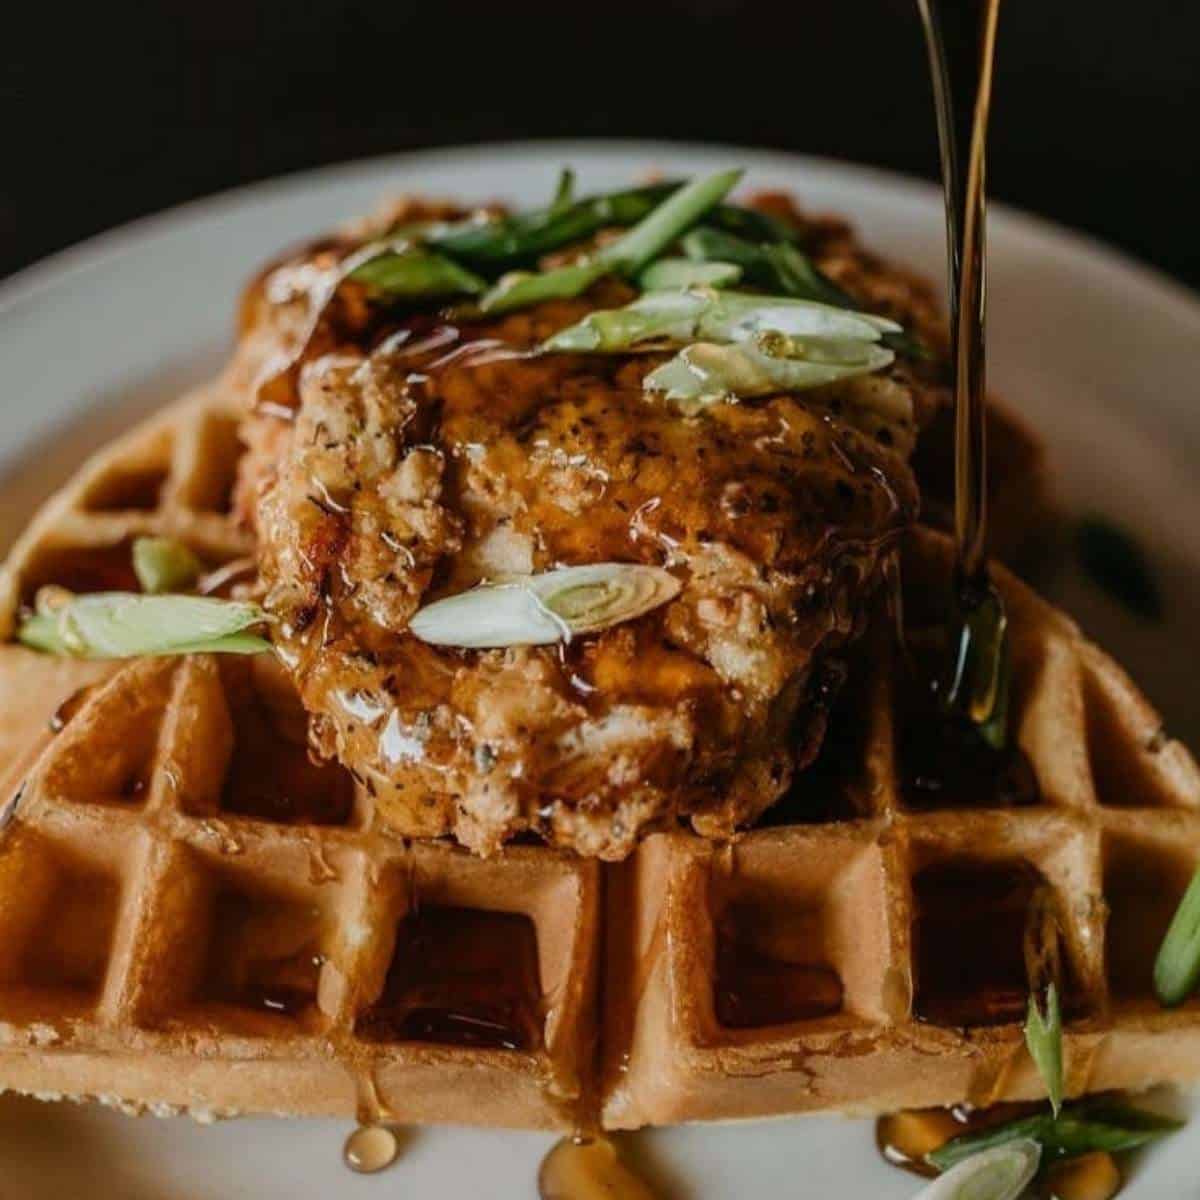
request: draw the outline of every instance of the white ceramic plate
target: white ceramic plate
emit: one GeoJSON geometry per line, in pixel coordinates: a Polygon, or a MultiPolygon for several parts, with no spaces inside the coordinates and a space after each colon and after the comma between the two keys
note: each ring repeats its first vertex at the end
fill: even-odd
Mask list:
{"type": "MultiPolygon", "coordinates": [[[[213,369],[228,346],[235,293],[252,268],[274,250],[374,206],[385,193],[408,189],[536,204],[546,198],[560,164],[574,164],[586,189],[616,186],[647,170],[688,173],[743,163],[754,186],[794,189],[808,205],[853,217],[869,245],[940,275],[944,258],[940,198],[929,186],[857,167],[763,152],[644,143],[542,144],[415,154],[308,173],[202,201],[96,239],[0,284],[0,548],[16,532],[31,507],[111,432],[213,369]]],[[[1180,737],[1200,748],[1200,709],[1192,682],[1200,659],[1200,471],[1200,299],[1095,243],[1018,214],[996,210],[991,224],[992,382],[1043,431],[1054,457],[1062,500],[1074,511],[1097,511],[1132,529],[1148,551],[1167,598],[1167,621],[1151,627],[1126,614],[1063,563],[1050,589],[1137,676],[1180,737]]],[[[548,1137],[467,1130],[415,1131],[398,1166],[374,1179],[351,1177],[338,1161],[344,1123],[241,1121],[206,1130],[184,1120],[134,1121],[106,1111],[0,1100],[0,1196],[5,1200],[228,1200],[232,1196],[293,1200],[392,1193],[457,1200],[528,1200],[548,1137]]],[[[891,1200],[914,1195],[916,1182],[876,1162],[869,1125],[832,1118],[648,1133],[633,1148],[668,1200],[781,1196],[891,1200]]],[[[1135,1200],[1177,1200],[1194,1188],[1200,1145],[1200,1118],[1188,1131],[1147,1155],[1128,1194],[1135,1200]]]]}

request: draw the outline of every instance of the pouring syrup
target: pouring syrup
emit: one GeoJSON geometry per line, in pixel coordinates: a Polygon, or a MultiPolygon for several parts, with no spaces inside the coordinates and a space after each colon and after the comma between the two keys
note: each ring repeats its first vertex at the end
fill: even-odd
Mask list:
{"type": "Polygon", "coordinates": [[[939,687],[942,706],[951,718],[967,724],[992,745],[1003,744],[1007,714],[1007,623],[1003,602],[987,573],[986,340],[986,153],[1000,0],[917,0],[927,43],[935,103],[946,213],[955,415],[955,628],[950,630],[951,662],[939,687]]]}
{"type": "MultiPolygon", "coordinates": [[[[953,661],[945,679],[938,682],[940,704],[950,723],[979,736],[993,751],[1006,749],[1004,725],[1007,721],[1007,624],[1002,599],[987,575],[985,340],[986,294],[986,146],[1000,0],[918,0],[928,51],[934,91],[946,211],[955,407],[955,627],[949,630],[953,661]]],[[[904,1112],[879,1119],[876,1134],[879,1151],[890,1164],[924,1175],[932,1173],[925,1156],[950,1139],[1019,1114],[1011,1105],[980,1110],[962,1106],[954,1109],[904,1112]]],[[[1041,909],[1025,896],[1016,914],[1037,952],[1019,955],[1012,973],[1016,1008],[1002,1017],[1017,1020],[1027,988],[1041,988],[1048,972],[1062,986],[1065,969],[1057,952],[1057,938],[1043,936],[1053,922],[1037,921],[1041,909]]],[[[1052,1167],[1041,1194],[1064,1200],[1108,1200],[1121,1189],[1121,1174],[1107,1153],[1052,1167]]]]}

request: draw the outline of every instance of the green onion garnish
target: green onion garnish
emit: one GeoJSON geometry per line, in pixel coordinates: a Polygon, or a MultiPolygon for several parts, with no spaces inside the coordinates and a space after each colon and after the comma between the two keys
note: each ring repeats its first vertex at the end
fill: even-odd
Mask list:
{"type": "Polygon", "coordinates": [[[660,291],[647,293],[635,301],[621,308],[593,312],[574,325],[560,331],[543,344],[543,350],[554,352],[585,352],[592,353],[625,352],[652,344],[685,344],[696,336],[702,314],[710,307],[711,297],[701,292],[660,291]]]}
{"type": "Polygon", "coordinates": [[[575,174],[572,168],[564,167],[560,173],[554,197],[549,208],[550,214],[561,214],[571,207],[575,201],[575,174]]]}
{"type": "Polygon", "coordinates": [[[729,171],[690,183],[679,189],[620,238],[604,247],[589,259],[538,273],[511,275],[503,279],[483,297],[478,308],[485,313],[497,315],[549,299],[570,298],[581,294],[603,276],[612,273],[635,274],[726,194],[741,176],[741,171],[729,171]]]}
{"type": "Polygon", "coordinates": [[[722,231],[757,243],[776,243],[780,242],[803,244],[807,233],[793,222],[753,208],[730,204],[719,204],[705,217],[705,224],[717,227],[722,231]]]}
{"type": "Polygon", "coordinates": [[[735,285],[742,277],[742,268],[734,263],[718,261],[695,262],[685,258],[663,258],[654,262],[642,272],[637,283],[646,291],[700,287],[720,288],[735,285]]]}
{"type": "Polygon", "coordinates": [[[1024,1033],[1027,1047],[1046,1086],[1053,1113],[1056,1117],[1061,1110],[1064,1084],[1062,1015],[1057,986],[1052,981],[1046,991],[1046,1014],[1042,1013],[1037,995],[1031,994],[1024,1033]]]}
{"type": "Polygon", "coordinates": [[[410,633],[430,644],[468,648],[491,648],[570,641],[574,635],[597,632],[640,616],[675,598],[681,582],[662,568],[636,564],[604,563],[559,569],[537,575],[483,585],[425,606],[411,619],[410,633]]]}
{"type": "MultiPolygon", "coordinates": [[[[807,255],[798,249],[793,240],[777,239],[759,245],[706,224],[689,232],[682,241],[684,252],[692,259],[699,262],[717,261],[734,263],[742,268],[746,281],[775,294],[813,301],[851,310],[859,308],[856,301],[821,272],[807,255]]],[[[928,350],[893,322],[884,339],[889,348],[916,358],[928,358],[928,350]]]]}
{"type": "Polygon", "coordinates": [[[631,226],[644,218],[681,186],[677,181],[582,198],[565,207],[552,204],[545,208],[498,218],[469,219],[438,230],[426,239],[427,244],[489,275],[535,263],[541,256],[585,239],[610,226],[631,226]]]}
{"type": "Polygon", "coordinates": [[[1164,1006],[1175,1007],[1184,1003],[1196,990],[1200,982],[1200,870],[1198,870],[1185,893],[1162,944],[1154,967],[1154,984],[1157,997],[1164,1006]]]}
{"type": "Polygon", "coordinates": [[[1046,1162],[1070,1158],[1097,1151],[1116,1153],[1136,1149],[1182,1128],[1183,1122],[1127,1106],[1102,1102],[1085,1102],[1077,1105],[1066,1105],[1057,1118],[1048,1112],[1010,1122],[952,1140],[927,1156],[927,1161],[938,1170],[948,1170],[974,1155],[1011,1142],[1029,1139],[1041,1144],[1046,1162]]]}
{"type": "Polygon", "coordinates": [[[22,623],[16,635],[22,643],[44,652],[83,658],[120,658],[198,653],[256,654],[272,649],[268,641],[247,631],[263,624],[267,615],[255,604],[192,596],[151,596],[128,593],[99,593],[77,596],[54,589],[49,596],[39,595],[38,611],[22,623]]]}
{"type": "Polygon", "coordinates": [[[916,1200],[1019,1200],[1036,1175],[1042,1158],[1041,1147],[1034,1141],[1025,1139],[1012,1141],[966,1158],[930,1184],[917,1195],[916,1200]]]}
{"type": "Polygon", "coordinates": [[[875,343],[883,334],[900,328],[892,322],[867,314],[850,312],[814,302],[781,297],[705,289],[682,292],[649,292],[620,309],[594,312],[548,339],[542,348],[549,351],[584,352],[628,352],[643,343],[685,345],[697,339],[718,342],[748,342],[764,334],[779,334],[798,339],[875,343]]]}
{"type": "Polygon", "coordinates": [[[132,561],[134,572],[144,593],[157,594],[184,591],[190,588],[203,572],[204,566],[198,557],[184,544],[174,539],[158,537],[143,537],[135,539],[132,548],[132,561]]]}
{"type": "Polygon", "coordinates": [[[790,243],[777,243],[763,247],[764,254],[776,278],[783,282],[785,294],[811,299],[838,307],[855,308],[855,300],[820,272],[809,258],[790,243]]]}
{"type": "Polygon", "coordinates": [[[760,245],[720,230],[705,226],[693,230],[684,237],[682,244],[685,254],[696,262],[724,261],[735,263],[742,268],[748,280],[775,293],[797,298],[820,302],[843,308],[856,308],[853,299],[820,273],[810,259],[790,242],[776,242],[760,245]]]}
{"type": "MultiPolygon", "coordinates": [[[[514,268],[532,265],[542,256],[585,239],[608,227],[628,227],[637,224],[686,185],[677,180],[591,196],[562,205],[560,193],[549,207],[501,218],[468,220],[436,228],[425,237],[425,243],[489,276],[514,268]]],[[[793,226],[770,215],[736,205],[715,204],[703,218],[710,225],[754,241],[799,241],[803,234],[793,226]]]]}
{"type": "Polygon", "coordinates": [[[612,272],[609,264],[586,261],[581,263],[565,265],[545,272],[511,272],[504,276],[479,301],[479,312],[496,315],[526,307],[548,300],[573,298],[583,293],[602,277],[612,272]]]}
{"type": "Polygon", "coordinates": [[[413,300],[466,294],[477,295],[487,289],[486,281],[444,255],[410,245],[402,244],[396,248],[385,249],[352,269],[347,276],[391,298],[413,300]]]}
{"type": "Polygon", "coordinates": [[[682,235],[731,190],[744,174],[739,168],[691,181],[672,195],[635,226],[615,241],[602,248],[597,255],[597,260],[607,262],[627,275],[635,275],[663,250],[682,235]]]}
{"type": "Polygon", "coordinates": [[[790,343],[793,354],[803,346],[808,350],[807,357],[778,357],[751,344],[729,345],[701,342],[692,344],[644,378],[644,386],[651,391],[662,391],[688,415],[725,400],[804,390],[884,368],[894,359],[892,351],[868,342],[838,342],[813,339],[806,343],[790,343]]]}

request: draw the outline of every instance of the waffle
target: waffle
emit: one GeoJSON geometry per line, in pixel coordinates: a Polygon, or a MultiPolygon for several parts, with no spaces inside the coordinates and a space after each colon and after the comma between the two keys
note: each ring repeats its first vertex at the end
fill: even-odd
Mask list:
{"type": "Polygon", "coordinates": [[[215,568],[252,554],[253,543],[231,514],[239,455],[238,426],[241,413],[225,381],[171,405],[92,457],[62,490],[43,507],[12,548],[0,571],[0,641],[11,637],[20,608],[31,603],[38,588],[52,582],[79,592],[138,589],[129,554],[133,540],[142,536],[168,536],[189,545],[205,565],[215,568]]]}
{"type": "MultiPolygon", "coordinates": [[[[130,1111],[318,1114],[566,1129],[598,1119],[609,1128],[832,1110],[853,1112],[1034,1097],[1041,1087],[1019,1031],[1026,994],[1017,947],[1035,898],[1058,916],[1069,1019],[1065,1053],[1071,1094],[1200,1076],[1200,1004],[1164,1013],[1150,994],[1151,956],[1200,853],[1200,773],[1125,676],[1064,617],[998,570],[1013,622],[1015,727],[1041,802],[1018,806],[970,791],[913,800],[893,638],[882,617],[870,633],[824,754],[771,822],[722,847],[683,833],[652,835],[625,864],[603,865],[530,844],[482,861],[446,843],[407,843],[376,823],[371,800],[339,767],[313,765],[304,752],[304,719],[272,659],[141,660],[119,666],[60,663],[5,646],[0,672],[41,671],[42,713],[82,668],[108,674],[65,712],[7,814],[0,858],[0,1086],[37,1094],[97,1097],[130,1111]],[[983,974],[947,977],[945,962],[969,962],[983,974]],[[995,972],[971,953],[981,943],[998,951],[995,972]]],[[[911,642],[940,619],[927,598],[942,593],[949,551],[938,534],[915,536],[905,566],[911,642]]]]}
{"type": "MultiPolygon", "coordinates": [[[[444,842],[406,843],[376,821],[372,798],[339,768],[307,761],[303,713],[268,660],[151,660],[119,664],[56,660],[0,644],[0,1088],[100,1099],[129,1111],[314,1114],[565,1129],[598,1120],[610,1128],[827,1110],[856,1111],[1034,1096],[1041,1086],[1023,1047],[1012,978],[971,982],[952,995],[921,949],[964,923],[957,902],[945,919],[947,883],[998,879],[966,926],[974,943],[1021,923],[1021,899],[1057,897],[1069,983],[1068,1079],[1072,1092],[1200,1077],[1200,1005],[1165,1014],[1150,994],[1150,957],[1200,853],[1200,777],[1127,679],[1062,616],[1000,572],[1015,625],[1017,726],[1042,802],[1017,808],[968,792],[913,808],[901,766],[902,669],[882,617],[869,635],[823,756],[764,825],[724,847],[682,833],[652,835],[628,862],[610,867],[530,844],[481,861],[444,842]]],[[[138,535],[172,535],[215,568],[254,552],[233,514],[243,382],[226,377],[104,449],[37,517],[0,572],[0,642],[44,583],[82,591],[131,586],[129,546],[138,535]]],[[[906,570],[912,637],[939,620],[921,601],[945,590],[946,545],[936,534],[915,537],[906,570]]],[[[1041,469],[1036,444],[1016,425],[1014,467],[993,475],[1010,496],[1029,495],[1041,469]]]]}

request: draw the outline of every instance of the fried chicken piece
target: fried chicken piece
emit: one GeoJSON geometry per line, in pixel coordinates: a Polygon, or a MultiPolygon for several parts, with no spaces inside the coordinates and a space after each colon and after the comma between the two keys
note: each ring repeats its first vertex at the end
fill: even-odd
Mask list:
{"type": "MultiPolygon", "coordinates": [[[[376,797],[379,816],[404,836],[451,835],[482,854],[527,833],[594,857],[623,858],[646,830],[687,822],[703,835],[725,838],[769,808],[820,748],[828,699],[896,537],[917,516],[917,488],[908,462],[919,434],[948,403],[943,324],[929,285],[866,254],[838,220],[806,221],[806,248],[819,267],[867,307],[899,320],[935,352],[929,360],[898,359],[887,371],[804,392],[718,406],[688,417],[641,388],[662,355],[532,355],[543,339],[597,309],[623,305],[635,294],[620,281],[603,280],[578,300],[554,301],[488,321],[375,313],[359,288],[330,285],[343,259],[366,239],[400,223],[458,216],[450,206],[403,202],[364,227],[308,247],[263,271],[246,295],[241,353],[231,377],[248,398],[238,508],[258,532],[266,605],[277,619],[276,642],[311,716],[311,740],[319,754],[341,759],[376,797]],[[407,632],[418,608],[493,578],[599,561],[662,565],[683,583],[675,600],[635,620],[558,646],[469,651],[430,646],[407,632]]],[[[777,216],[803,221],[786,197],[766,197],[760,204],[777,216]]]]}
{"type": "MultiPolygon", "coordinates": [[[[312,280],[338,252],[323,245],[261,278],[246,306],[248,340],[257,339],[258,408],[250,419],[239,505],[258,530],[266,606],[277,619],[276,643],[310,713],[316,750],[345,762],[376,797],[379,815],[405,836],[452,835],[482,854],[526,833],[602,858],[621,859],[645,831],[686,821],[705,836],[727,837],[771,806],[820,746],[828,690],[897,536],[917,515],[917,488],[907,462],[920,429],[944,400],[942,364],[900,361],[887,371],[804,392],[715,407],[689,418],[641,386],[662,355],[532,355],[542,340],[596,309],[620,306],[635,295],[624,283],[605,279],[579,300],[555,301],[485,323],[416,315],[380,323],[365,316],[352,287],[340,289],[313,321],[312,280]],[[673,602],[630,622],[560,645],[474,651],[428,646],[407,631],[421,606],[497,577],[602,561],[649,563],[671,570],[683,585],[673,602]]],[[[919,291],[865,256],[857,262],[859,287],[873,281],[884,308],[912,328],[936,325],[919,291]]],[[[844,236],[828,233],[832,255],[849,255],[844,236]]]]}

